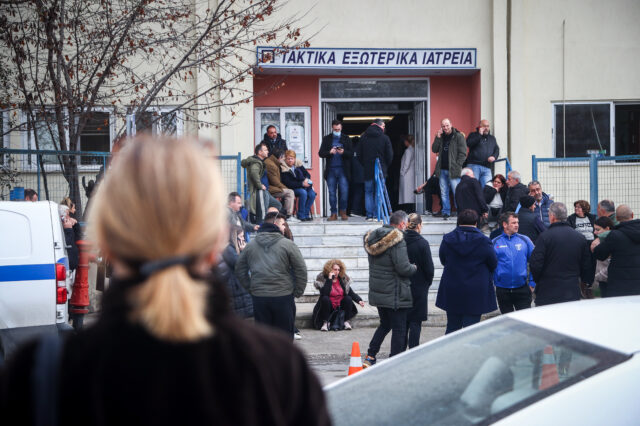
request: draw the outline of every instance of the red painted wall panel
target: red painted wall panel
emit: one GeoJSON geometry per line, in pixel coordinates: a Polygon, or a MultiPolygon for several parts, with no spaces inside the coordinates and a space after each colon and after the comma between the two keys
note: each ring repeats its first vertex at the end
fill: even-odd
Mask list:
{"type": "MultiPolygon", "coordinates": [[[[299,75],[293,76],[276,75],[272,76],[258,76],[254,78],[254,107],[311,107],[311,138],[312,168],[309,170],[314,181],[319,183],[315,185],[316,192],[320,192],[321,173],[320,166],[321,162],[317,154],[320,142],[319,131],[320,126],[318,109],[319,105],[319,78],[332,78],[317,75],[309,76],[299,75]]],[[[480,118],[480,102],[481,98],[480,87],[480,71],[470,76],[430,76],[430,127],[431,133],[428,137],[429,150],[442,119],[446,117],[450,119],[454,127],[468,135],[475,127],[480,118]]],[[[435,154],[431,153],[431,172],[435,167],[436,160],[435,154]]],[[[389,76],[379,77],[367,76],[366,79],[381,78],[389,78],[389,76]]],[[[363,78],[355,75],[353,78],[363,78]]],[[[320,212],[317,204],[316,211],[320,212]]]]}

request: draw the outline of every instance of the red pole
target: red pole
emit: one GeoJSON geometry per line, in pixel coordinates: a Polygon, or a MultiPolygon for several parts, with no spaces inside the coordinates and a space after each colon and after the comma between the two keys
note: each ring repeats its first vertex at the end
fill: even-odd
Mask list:
{"type": "Polygon", "coordinates": [[[90,245],[88,241],[80,240],[76,242],[79,252],[79,264],[76,273],[72,291],[72,295],[69,303],[70,307],[70,313],[75,314],[89,314],[89,289],[88,280],[89,258],[89,253],[90,245]]]}

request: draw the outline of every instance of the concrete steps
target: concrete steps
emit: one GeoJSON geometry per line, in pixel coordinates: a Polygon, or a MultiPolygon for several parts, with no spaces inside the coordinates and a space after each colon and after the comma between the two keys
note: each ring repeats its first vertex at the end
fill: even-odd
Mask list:
{"type": "MultiPolygon", "coordinates": [[[[358,313],[350,322],[354,328],[377,327],[379,324],[379,318],[376,308],[366,304],[365,307],[357,306],[358,313]]],[[[312,313],[315,302],[313,303],[297,303],[296,324],[297,328],[302,329],[312,328],[312,313]]],[[[435,306],[435,301],[431,300],[428,303],[428,320],[422,324],[431,327],[442,327],[447,325],[446,312],[440,309],[435,306]]],[[[482,319],[488,319],[499,315],[499,311],[496,311],[483,315],[482,319]]]]}
{"type": "MultiPolygon", "coordinates": [[[[311,222],[290,223],[289,225],[294,236],[294,241],[300,249],[308,267],[307,285],[303,296],[296,301],[300,303],[313,303],[317,300],[318,292],[313,284],[316,277],[321,271],[326,261],[333,258],[340,259],[345,265],[353,283],[353,288],[366,302],[368,298],[368,258],[363,246],[363,236],[370,230],[382,226],[382,223],[372,222],[367,222],[362,218],[351,218],[347,221],[328,222],[324,219],[318,218],[311,222]]],[[[435,268],[434,280],[430,292],[430,299],[434,300],[442,273],[442,266],[439,261],[438,256],[439,245],[444,234],[455,228],[455,222],[438,219],[423,215],[423,225],[422,234],[430,245],[435,268]]]]}

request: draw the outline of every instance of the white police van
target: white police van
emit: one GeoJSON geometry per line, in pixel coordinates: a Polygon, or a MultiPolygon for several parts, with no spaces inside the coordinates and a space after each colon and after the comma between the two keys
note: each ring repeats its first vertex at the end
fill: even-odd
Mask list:
{"type": "Polygon", "coordinates": [[[48,201],[32,202],[0,201],[0,364],[4,356],[13,352],[19,343],[44,333],[57,333],[69,330],[67,301],[71,286],[71,280],[67,278],[68,262],[64,234],[56,203],[48,201]]]}

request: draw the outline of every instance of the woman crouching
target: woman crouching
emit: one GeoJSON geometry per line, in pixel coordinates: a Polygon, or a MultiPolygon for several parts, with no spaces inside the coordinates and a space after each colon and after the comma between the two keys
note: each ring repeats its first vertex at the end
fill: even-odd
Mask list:
{"type": "Polygon", "coordinates": [[[361,297],[352,290],[351,285],[351,280],[346,273],[346,268],[343,262],[337,259],[333,259],[326,262],[321,273],[316,278],[314,285],[320,292],[320,297],[313,310],[313,324],[315,328],[324,331],[328,331],[330,327],[329,319],[334,311],[341,309],[344,313],[344,329],[351,331],[352,327],[349,322],[357,313],[356,303],[363,307],[365,304],[361,297]]]}

